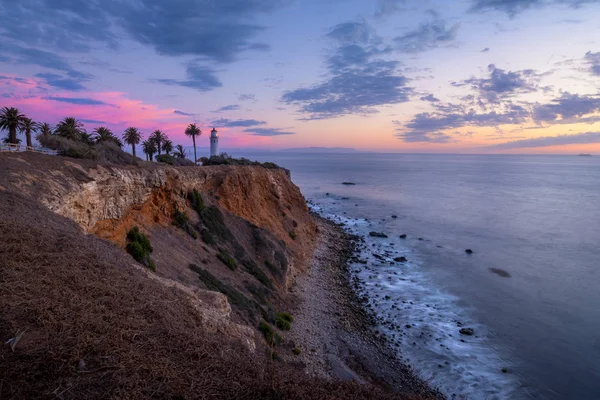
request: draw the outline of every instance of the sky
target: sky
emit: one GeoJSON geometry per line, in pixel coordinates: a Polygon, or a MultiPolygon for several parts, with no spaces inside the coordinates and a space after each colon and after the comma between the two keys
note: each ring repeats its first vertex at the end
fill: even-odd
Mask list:
{"type": "Polygon", "coordinates": [[[54,124],[68,115],[82,120],[88,132],[103,125],[120,135],[129,126],[138,127],[146,136],[156,128],[165,131],[176,144],[191,145],[183,133],[188,123],[198,123],[203,133],[198,145],[208,147],[208,135],[213,126],[219,130],[221,151],[236,148],[276,149],[302,147],[349,147],[366,151],[447,153],[600,153],[600,0],[129,0],[0,0],[0,106],[16,107],[36,121],[54,124]]]}

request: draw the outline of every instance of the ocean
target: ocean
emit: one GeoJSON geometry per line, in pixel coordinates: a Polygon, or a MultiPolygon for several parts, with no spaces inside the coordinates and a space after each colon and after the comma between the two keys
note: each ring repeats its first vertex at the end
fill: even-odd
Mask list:
{"type": "Polygon", "coordinates": [[[380,322],[377,329],[386,336],[402,358],[451,399],[600,399],[600,157],[520,155],[428,155],[359,153],[337,154],[270,153],[248,154],[248,158],[272,161],[291,170],[292,177],[315,211],[343,224],[350,231],[366,238],[352,268],[352,278],[361,296],[367,296],[369,306],[380,322]],[[370,237],[370,231],[385,233],[388,238],[370,237]],[[473,335],[460,334],[462,328],[472,328],[473,335]],[[393,260],[405,256],[406,262],[393,260]]]}

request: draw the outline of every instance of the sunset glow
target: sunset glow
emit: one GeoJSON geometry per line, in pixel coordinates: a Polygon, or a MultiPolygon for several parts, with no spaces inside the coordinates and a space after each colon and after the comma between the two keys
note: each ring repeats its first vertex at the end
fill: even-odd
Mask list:
{"type": "Polygon", "coordinates": [[[0,8],[8,23],[0,27],[0,106],[17,107],[35,120],[54,124],[67,115],[83,120],[88,131],[103,125],[118,133],[133,125],[146,134],[157,128],[166,132],[175,142],[189,146],[192,141],[183,134],[186,124],[197,122],[205,134],[199,145],[207,146],[206,134],[214,125],[221,132],[222,148],[352,147],[360,150],[399,152],[502,153],[600,153],[600,12],[599,1],[545,0],[503,2],[486,0],[432,1],[391,0],[339,2],[256,0],[235,8],[216,2],[183,1],[161,14],[150,10],[168,6],[145,0],[135,5],[112,7],[108,3],[91,1],[84,7],[50,5],[48,0],[31,0],[0,8]],[[121,18],[133,10],[143,24],[121,18]],[[20,25],[19,17],[27,16],[33,26],[30,30],[20,25]],[[71,20],[86,21],[81,24],[69,24],[71,20]]]}

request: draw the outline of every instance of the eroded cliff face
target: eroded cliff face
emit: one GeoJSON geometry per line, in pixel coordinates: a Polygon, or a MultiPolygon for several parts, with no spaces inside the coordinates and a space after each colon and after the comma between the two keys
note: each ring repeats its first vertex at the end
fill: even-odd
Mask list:
{"type": "Polygon", "coordinates": [[[148,279],[162,283],[165,287],[185,293],[213,331],[226,332],[243,338],[252,349],[255,339],[246,326],[229,323],[232,298],[235,318],[246,324],[254,324],[269,303],[276,304],[283,296],[293,277],[304,270],[313,250],[317,229],[300,191],[291,181],[284,170],[273,170],[260,167],[236,167],[230,166],[177,168],[146,163],[140,167],[98,165],[92,162],[22,153],[0,156],[0,191],[15,191],[37,200],[50,210],[77,223],[84,232],[109,240],[121,248],[125,248],[127,232],[136,225],[150,237],[154,251],[152,255],[157,265],[156,273],[144,272],[148,279]],[[206,208],[210,208],[213,221],[192,207],[188,194],[195,190],[200,193],[206,208]],[[184,214],[197,237],[173,225],[173,216],[176,210],[184,214]],[[236,268],[227,268],[218,256],[227,252],[236,262],[236,268]],[[202,240],[200,232],[213,229],[214,241],[202,240]],[[216,279],[223,294],[215,292],[215,285],[207,280],[206,273],[216,279]]]}

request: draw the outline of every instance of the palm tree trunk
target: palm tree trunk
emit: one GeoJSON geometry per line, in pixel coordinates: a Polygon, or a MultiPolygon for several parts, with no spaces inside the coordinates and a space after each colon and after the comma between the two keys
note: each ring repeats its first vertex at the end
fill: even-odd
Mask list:
{"type": "Polygon", "coordinates": [[[9,142],[13,144],[17,144],[17,140],[16,127],[10,127],[9,130],[9,142]]]}
{"type": "Polygon", "coordinates": [[[194,151],[194,164],[197,165],[197,161],[196,148],[195,139],[195,135],[192,136],[193,141],[194,151]]]}
{"type": "Polygon", "coordinates": [[[25,133],[26,133],[26,139],[27,145],[28,147],[32,147],[31,130],[29,129],[27,129],[25,133]]]}
{"type": "Polygon", "coordinates": [[[132,144],[132,151],[134,159],[134,162],[136,157],[135,144],[132,144]]]}

